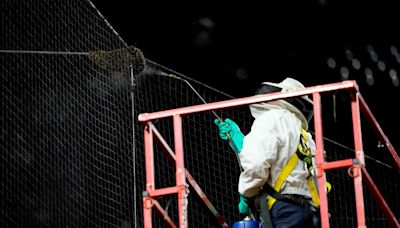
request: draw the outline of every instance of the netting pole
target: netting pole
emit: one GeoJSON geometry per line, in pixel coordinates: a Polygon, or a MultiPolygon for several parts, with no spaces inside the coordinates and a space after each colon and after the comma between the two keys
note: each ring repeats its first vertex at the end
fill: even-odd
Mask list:
{"type": "Polygon", "coordinates": [[[318,186],[320,202],[321,228],[329,228],[328,202],[327,197],[326,186],[325,181],[326,183],[326,177],[324,167],[323,167],[325,162],[324,155],[324,145],[323,136],[322,121],[321,104],[321,100],[320,93],[313,93],[314,118],[315,128],[316,155],[316,164],[317,170],[318,186]]]}
{"type": "Polygon", "coordinates": [[[182,117],[179,115],[173,115],[174,137],[175,152],[176,160],[176,183],[178,194],[178,203],[179,223],[179,227],[184,228],[188,227],[187,208],[187,188],[185,172],[184,159],[183,145],[182,122],[182,117]]]}
{"type": "Polygon", "coordinates": [[[352,169],[352,173],[354,180],[354,185],[356,205],[357,219],[359,228],[362,228],[366,227],[365,214],[363,191],[362,175],[361,168],[364,167],[365,162],[363,149],[362,144],[361,124],[360,117],[360,107],[358,97],[358,93],[354,94],[351,94],[351,103],[352,115],[353,129],[355,152],[355,156],[358,161],[358,164],[354,164],[352,169]]]}

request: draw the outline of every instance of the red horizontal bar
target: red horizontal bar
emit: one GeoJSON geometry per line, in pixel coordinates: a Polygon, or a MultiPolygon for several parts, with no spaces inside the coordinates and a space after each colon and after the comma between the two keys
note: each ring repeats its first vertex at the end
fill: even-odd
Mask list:
{"type": "Polygon", "coordinates": [[[175,194],[179,191],[178,190],[177,186],[172,186],[174,187],[169,187],[158,189],[151,190],[149,193],[148,191],[149,195],[149,196],[153,197],[165,195],[171,194],[175,194]]]}
{"type": "Polygon", "coordinates": [[[344,159],[346,160],[342,160],[336,161],[323,163],[322,166],[323,169],[326,170],[341,168],[346,167],[350,167],[354,164],[354,160],[352,159],[344,159]]]}
{"type": "Polygon", "coordinates": [[[168,117],[175,115],[181,115],[190,114],[214,110],[228,108],[238,107],[255,103],[266,102],[293,97],[301,96],[316,93],[326,92],[347,89],[353,89],[358,91],[358,86],[354,80],[350,80],[341,82],[315,86],[304,88],[306,89],[297,90],[286,92],[277,92],[264,95],[257,95],[248,97],[233,99],[205,104],[196,105],[192,106],[173,109],[150,113],[145,113],[139,114],[138,119],[141,122],[147,122],[152,120],[157,119],[168,117]]]}

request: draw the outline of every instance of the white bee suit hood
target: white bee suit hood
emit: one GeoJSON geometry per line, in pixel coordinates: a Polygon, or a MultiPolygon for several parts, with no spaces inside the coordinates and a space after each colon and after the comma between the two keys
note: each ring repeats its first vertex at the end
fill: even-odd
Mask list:
{"type": "Polygon", "coordinates": [[[308,130],[308,122],[303,113],[299,110],[293,105],[283,100],[278,100],[272,102],[266,103],[262,103],[254,104],[250,105],[250,110],[252,115],[255,119],[259,117],[262,113],[269,110],[283,108],[288,110],[293,113],[301,120],[302,126],[305,130],[308,130]]]}

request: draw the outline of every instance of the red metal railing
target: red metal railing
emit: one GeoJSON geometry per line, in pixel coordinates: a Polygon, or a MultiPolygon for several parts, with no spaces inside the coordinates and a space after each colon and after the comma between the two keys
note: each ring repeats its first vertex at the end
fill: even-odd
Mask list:
{"type": "Polygon", "coordinates": [[[161,195],[178,194],[179,227],[187,227],[188,223],[186,203],[187,203],[187,179],[223,228],[228,226],[186,169],[184,163],[184,152],[182,136],[182,116],[202,112],[248,105],[255,103],[264,102],[312,94],[314,105],[315,140],[317,149],[316,154],[316,164],[320,202],[321,224],[323,228],[329,228],[328,205],[325,172],[332,169],[345,168],[351,168],[349,174],[353,177],[355,192],[357,219],[358,227],[366,227],[362,182],[364,181],[378,203],[386,218],[393,227],[400,227],[399,223],[365,168],[364,155],[361,130],[360,108],[364,113],[381,141],[384,141],[394,160],[397,170],[400,170],[400,159],[393,146],[385,135],[360,94],[355,80],[310,87],[300,90],[267,94],[235,99],[168,110],[151,113],[144,113],[139,115],[138,120],[146,125],[144,132],[146,169],[146,190],[143,197],[144,227],[152,228],[152,208],[156,210],[171,227],[177,227],[155,199],[161,195]],[[348,90],[351,95],[351,104],[355,154],[354,159],[348,159],[330,162],[326,162],[324,158],[324,148],[321,105],[321,93],[337,90],[348,90]],[[153,135],[159,144],[160,143],[169,159],[175,162],[176,170],[176,186],[159,189],[155,188],[153,153],[153,135]],[[173,118],[174,134],[174,142],[175,154],[151,122],[168,116],[173,118]]]}

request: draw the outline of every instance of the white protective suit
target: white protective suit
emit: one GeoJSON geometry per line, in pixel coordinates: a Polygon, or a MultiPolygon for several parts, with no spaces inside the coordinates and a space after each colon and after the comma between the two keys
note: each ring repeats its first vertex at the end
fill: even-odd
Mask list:
{"type": "MultiPolygon", "coordinates": [[[[244,137],[243,148],[239,155],[240,160],[243,170],[239,178],[238,192],[247,197],[252,197],[256,195],[264,185],[266,181],[273,187],[278,176],[287,163],[290,158],[297,149],[300,137],[300,131],[302,127],[307,130],[308,126],[307,120],[301,112],[294,106],[287,102],[282,100],[272,102],[249,105],[252,115],[255,119],[249,133],[244,137]]],[[[284,183],[280,192],[283,194],[297,194],[310,197],[306,178],[308,175],[303,163],[300,159],[296,166],[284,183]]],[[[308,143],[314,155],[315,150],[315,143],[310,134],[308,143]]]]}

